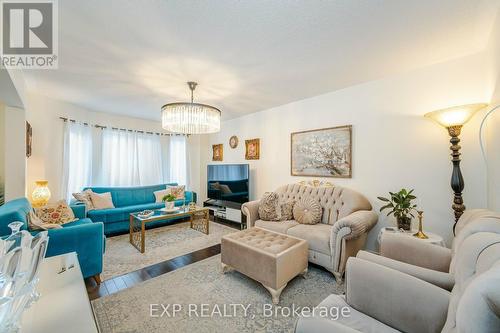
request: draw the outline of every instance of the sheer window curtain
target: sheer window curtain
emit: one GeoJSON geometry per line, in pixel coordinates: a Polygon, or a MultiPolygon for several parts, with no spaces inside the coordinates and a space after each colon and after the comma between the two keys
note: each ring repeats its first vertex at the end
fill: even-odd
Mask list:
{"type": "Polygon", "coordinates": [[[163,179],[161,142],[159,136],[131,131],[112,129],[107,128],[102,130],[102,136],[101,181],[102,185],[113,186],[128,186],[160,184],[163,179]]]}
{"type": "Polygon", "coordinates": [[[83,187],[92,185],[92,128],[82,123],[67,121],[64,124],[63,159],[63,167],[62,192],[68,202],[70,201],[73,193],[81,191],[83,187]]]}
{"type": "Polygon", "coordinates": [[[167,163],[165,163],[166,168],[165,173],[165,182],[175,182],[181,185],[186,185],[186,189],[190,187],[189,180],[189,164],[189,155],[188,151],[187,138],[184,136],[172,136],[169,138],[167,163]]]}

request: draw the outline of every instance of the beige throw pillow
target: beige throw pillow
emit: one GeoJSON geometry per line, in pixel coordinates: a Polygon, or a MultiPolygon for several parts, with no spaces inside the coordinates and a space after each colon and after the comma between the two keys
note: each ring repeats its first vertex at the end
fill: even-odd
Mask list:
{"type": "Polygon", "coordinates": [[[228,185],[222,184],[219,185],[219,190],[224,194],[231,194],[232,192],[228,185]]]}
{"type": "Polygon", "coordinates": [[[290,201],[282,202],[280,203],[281,211],[281,216],[280,220],[282,221],[291,220],[293,219],[293,209],[295,204],[295,200],[288,200],[290,201]]]}
{"type": "Polygon", "coordinates": [[[93,192],[90,195],[92,203],[95,209],[104,209],[115,208],[112,199],[111,193],[109,192],[103,193],[101,194],[93,192]]]}
{"type": "Polygon", "coordinates": [[[293,216],[295,220],[299,223],[304,224],[316,224],[320,222],[322,214],[322,209],[318,201],[311,198],[304,198],[295,203],[293,210],[293,216]]]}
{"type": "Polygon", "coordinates": [[[185,185],[180,185],[182,186],[171,186],[167,187],[167,191],[170,191],[166,194],[170,194],[169,193],[175,196],[176,200],[183,199],[185,198],[185,185]]]}
{"type": "Polygon", "coordinates": [[[74,193],[72,194],[75,199],[85,204],[87,212],[95,209],[91,199],[90,194],[90,193],[94,192],[90,189],[88,189],[82,192],[74,193]]]}
{"type": "MultiPolygon", "coordinates": [[[[63,224],[71,222],[77,220],[71,208],[67,204],[63,199],[53,204],[49,204],[40,208],[35,209],[36,216],[45,224],[63,224]]],[[[40,223],[37,219],[34,223],[40,223]]]]}
{"type": "Polygon", "coordinates": [[[172,192],[168,189],[164,189],[164,190],[155,191],[154,193],[155,197],[155,203],[162,203],[163,201],[163,197],[166,195],[171,193],[172,192]]]}
{"type": "Polygon", "coordinates": [[[280,221],[281,217],[281,209],[279,199],[279,195],[275,192],[266,192],[263,196],[260,203],[259,208],[259,215],[261,220],[268,221],[280,221]]]}
{"type": "Polygon", "coordinates": [[[36,214],[34,210],[35,209],[31,209],[27,215],[28,225],[30,231],[40,230],[44,230],[62,228],[62,226],[58,224],[48,224],[43,222],[36,214]]]}

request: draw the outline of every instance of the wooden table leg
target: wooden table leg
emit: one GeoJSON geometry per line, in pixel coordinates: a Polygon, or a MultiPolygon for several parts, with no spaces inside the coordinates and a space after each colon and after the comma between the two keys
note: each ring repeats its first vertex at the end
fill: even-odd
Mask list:
{"type": "Polygon", "coordinates": [[[129,241],[132,245],[133,243],[133,231],[134,233],[133,226],[133,217],[131,214],[129,217],[129,241]]]}
{"type": "Polygon", "coordinates": [[[209,232],[209,227],[210,223],[209,216],[209,211],[208,208],[205,212],[205,217],[206,229],[206,233],[208,236],[209,232]]]}

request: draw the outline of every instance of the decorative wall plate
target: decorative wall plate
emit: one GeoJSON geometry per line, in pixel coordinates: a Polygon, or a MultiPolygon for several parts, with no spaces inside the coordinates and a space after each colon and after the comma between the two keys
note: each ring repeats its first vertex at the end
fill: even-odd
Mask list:
{"type": "Polygon", "coordinates": [[[239,140],[237,136],[234,135],[230,137],[229,142],[230,147],[234,149],[235,148],[238,146],[239,140]]]}

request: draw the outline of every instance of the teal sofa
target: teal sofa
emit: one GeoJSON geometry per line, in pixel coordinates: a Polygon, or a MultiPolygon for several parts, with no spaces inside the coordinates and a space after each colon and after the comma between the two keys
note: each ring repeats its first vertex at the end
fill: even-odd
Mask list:
{"type": "MultiPolygon", "coordinates": [[[[87,217],[96,222],[103,222],[105,235],[114,235],[124,233],[129,231],[129,219],[130,213],[137,212],[148,209],[152,210],[164,207],[164,203],[155,203],[154,191],[164,190],[168,186],[177,186],[177,183],[162,184],[148,186],[126,187],[87,187],[82,190],[90,189],[94,192],[99,193],[103,193],[110,192],[115,208],[87,211],[87,217]]],[[[160,221],[148,223],[146,228],[152,228],[171,223],[177,219],[173,219],[168,221],[160,221]]],[[[185,191],[186,198],[185,203],[196,202],[197,198],[195,192],[185,191]]],[[[175,206],[183,206],[184,200],[176,200],[175,206]]],[[[82,203],[76,202],[75,203],[83,205],[82,203]]]]}
{"type": "MultiPolygon", "coordinates": [[[[65,224],[60,229],[52,229],[48,231],[49,241],[46,256],[49,257],[71,252],[77,253],[80,265],[84,278],[90,277],[94,277],[97,283],[100,283],[99,275],[102,271],[103,265],[103,255],[105,248],[105,243],[104,228],[102,223],[94,223],[89,219],[85,217],[85,206],[71,206],[75,216],[79,220],[65,224]]],[[[11,231],[7,224],[16,221],[23,222],[22,230],[28,230],[27,214],[32,208],[30,202],[25,198],[19,198],[6,203],[0,207],[0,237],[6,237],[10,235],[11,231]]],[[[32,235],[38,233],[38,231],[31,231],[32,235]]]]}

